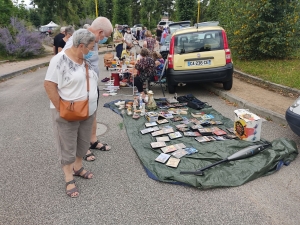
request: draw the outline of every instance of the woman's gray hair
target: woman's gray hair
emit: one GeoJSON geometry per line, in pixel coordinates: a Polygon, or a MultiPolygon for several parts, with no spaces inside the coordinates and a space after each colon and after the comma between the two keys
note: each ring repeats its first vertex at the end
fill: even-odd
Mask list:
{"type": "Polygon", "coordinates": [[[95,35],[88,30],[86,29],[78,29],[78,30],[74,32],[73,37],[73,46],[78,48],[79,44],[85,44],[83,45],[88,46],[90,43],[95,42],[95,35]]]}
{"type": "Polygon", "coordinates": [[[69,26],[65,28],[65,34],[68,34],[73,35],[74,31],[74,28],[71,26],[69,26]]]}

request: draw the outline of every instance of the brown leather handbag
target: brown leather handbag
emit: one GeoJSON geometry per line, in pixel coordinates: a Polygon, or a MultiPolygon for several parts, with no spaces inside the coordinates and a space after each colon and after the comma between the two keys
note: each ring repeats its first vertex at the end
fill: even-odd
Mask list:
{"type": "Polygon", "coordinates": [[[87,99],[82,101],[67,101],[60,98],[60,117],[68,121],[75,121],[84,120],[88,118],[89,116],[89,76],[87,63],[85,63],[86,72],[87,88],[87,99]]]}

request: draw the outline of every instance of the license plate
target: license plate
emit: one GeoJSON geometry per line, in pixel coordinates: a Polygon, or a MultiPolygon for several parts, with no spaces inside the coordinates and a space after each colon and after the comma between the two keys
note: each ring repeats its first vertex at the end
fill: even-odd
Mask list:
{"type": "Polygon", "coordinates": [[[200,66],[211,65],[211,60],[198,60],[194,61],[188,61],[188,66],[200,66]]]}

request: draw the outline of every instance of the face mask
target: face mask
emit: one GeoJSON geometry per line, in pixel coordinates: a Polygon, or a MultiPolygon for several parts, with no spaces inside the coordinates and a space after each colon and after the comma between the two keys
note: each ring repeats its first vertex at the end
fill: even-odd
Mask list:
{"type": "Polygon", "coordinates": [[[128,31],[126,32],[130,34],[132,32],[128,31]]]}
{"type": "Polygon", "coordinates": [[[105,37],[101,40],[99,40],[98,44],[102,44],[107,43],[105,42],[109,39],[106,37],[105,37]]]}
{"type": "Polygon", "coordinates": [[[83,58],[87,60],[88,59],[92,57],[93,53],[92,51],[89,51],[88,54],[83,54],[83,58]]]}

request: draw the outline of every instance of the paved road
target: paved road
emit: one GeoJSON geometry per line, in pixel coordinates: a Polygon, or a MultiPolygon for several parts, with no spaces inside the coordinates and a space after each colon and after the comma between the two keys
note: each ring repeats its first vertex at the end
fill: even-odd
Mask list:
{"type": "MultiPolygon", "coordinates": [[[[82,194],[78,199],[69,199],[64,192],[63,174],[58,164],[53,140],[52,125],[50,120],[49,103],[43,87],[43,80],[47,68],[43,68],[34,72],[21,75],[0,84],[0,149],[1,153],[0,162],[0,224],[157,224],[273,224],[299,224],[300,217],[299,213],[300,203],[299,189],[300,183],[299,174],[300,166],[298,158],[289,166],[270,176],[260,178],[239,187],[217,189],[202,191],[195,188],[168,184],[155,181],[148,178],[129,142],[120,117],[106,108],[101,107],[104,103],[114,100],[127,97],[121,96],[101,97],[97,120],[108,127],[107,132],[100,136],[100,140],[111,143],[113,148],[110,152],[95,152],[97,160],[91,163],[85,163],[86,168],[91,169],[95,175],[93,180],[76,179],[82,194]]],[[[188,86],[179,90],[178,95],[193,93],[200,99],[209,103],[226,117],[234,118],[233,110],[236,108],[219,97],[207,91],[203,88],[188,86]]],[[[268,140],[283,137],[294,139],[299,147],[299,138],[288,129],[273,122],[264,121],[262,128],[262,136],[268,140]]],[[[153,88],[156,97],[162,96],[159,86],[153,88]]],[[[131,89],[120,89],[119,94],[131,94],[131,89]]],[[[109,74],[102,68],[100,80],[109,74]]],[[[100,57],[101,65],[104,60],[100,57]]]]}

